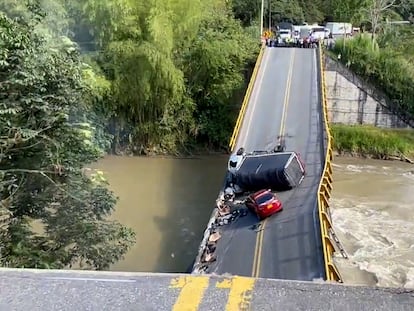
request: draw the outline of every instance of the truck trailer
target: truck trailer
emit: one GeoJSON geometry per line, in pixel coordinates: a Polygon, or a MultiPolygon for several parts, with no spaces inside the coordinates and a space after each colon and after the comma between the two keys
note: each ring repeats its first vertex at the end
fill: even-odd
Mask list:
{"type": "Polygon", "coordinates": [[[351,36],[352,34],[352,25],[351,23],[337,22],[327,22],[325,28],[329,29],[330,33],[331,34],[333,38],[337,38],[351,36]]]}
{"type": "Polygon", "coordinates": [[[236,171],[232,173],[232,183],[238,186],[245,192],[255,191],[268,188],[277,191],[288,190],[300,185],[305,175],[305,168],[299,156],[296,152],[270,152],[272,153],[258,154],[249,154],[244,156],[236,171]]]}

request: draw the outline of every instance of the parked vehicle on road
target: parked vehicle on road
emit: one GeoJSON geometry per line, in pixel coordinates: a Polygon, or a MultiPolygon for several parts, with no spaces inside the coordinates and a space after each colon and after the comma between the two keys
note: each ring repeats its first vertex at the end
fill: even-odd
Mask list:
{"type": "Polygon", "coordinates": [[[351,36],[353,28],[351,23],[337,22],[328,22],[325,27],[330,30],[329,31],[333,38],[346,37],[351,36]]]}
{"type": "Polygon", "coordinates": [[[311,32],[313,37],[318,40],[321,41],[328,38],[330,30],[325,28],[326,27],[320,26],[313,26],[311,32]]]}
{"type": "Polygon", "coordinates": [[[269,190],[265,189],[256,192],[252,194],[247,197],[245,203],[248,208],[257,215],[260,220],[264,219],[276,213],[281,211],[283,208],[282,202],[278,199],[276,195],[269,190]]]}

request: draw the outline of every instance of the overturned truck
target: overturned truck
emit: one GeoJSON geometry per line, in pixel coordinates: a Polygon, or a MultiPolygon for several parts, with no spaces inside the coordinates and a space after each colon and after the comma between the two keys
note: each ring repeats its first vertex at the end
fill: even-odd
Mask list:
{"type": "Polygon", "coordinates": [[[298,186],[302,181],[305,175],[305,169],[299,155],[294,152],[276,152],[278,153],[254,154],[250,154],[246,155],[242,158],[237,170],[236,170],[231,173],[231,182],[239,187],[244,191],[254,191],[267,188],[274,190],[288,190],[298,186]]]}

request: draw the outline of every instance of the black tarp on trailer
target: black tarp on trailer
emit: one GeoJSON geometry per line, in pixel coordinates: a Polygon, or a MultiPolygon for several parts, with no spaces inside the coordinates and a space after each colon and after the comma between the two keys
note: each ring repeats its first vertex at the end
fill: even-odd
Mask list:
{"type": "Polygon", "coordinates": [[[304,168],[295,152],[283,152],[281,153],[273,153],[257,155],[246,155],[238,170],[234,174],[234,182],[245,191],[254,191],[267,188],[275,190],[287,190],[299,185],[304,176],[304,168]]]}

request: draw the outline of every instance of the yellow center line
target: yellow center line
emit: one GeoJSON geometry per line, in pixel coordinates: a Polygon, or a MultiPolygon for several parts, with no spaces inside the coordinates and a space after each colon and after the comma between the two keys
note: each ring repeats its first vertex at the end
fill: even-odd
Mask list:
{"type": "Polygon", "coordinates": [[[262,223],[260,230],[257,234],[256,239],[256,244],[255,253],[253,261],[253,271],[252,276],[256,278],[259,277],[260,273],[260,265],[262,258],[263,237],[263,234],[266,226],[267,220],[266,218],[262,223]]]}
{"type": "Polygon", "coordinates": [[[289,105],[289,100],[290,96],[291,86],[293,71],[293,65],[294,61],[295,49],[293,49],[289,65],[289,69],[287,79],[285,91],[284,104],[282,114],[279,136],[283,136],[284,134],[286,124],[287,114],[287,109],[289,105]]]}
{"type": "Polygon", "coordinates": [[[265,219],[262,223],[261,231],[258,233],[259,239],[257,248],[256,259],[256,267],[254,277],[259,277],[260,273],[261,263],[262,252],[263,244],[264,231],[267,223],[267,219],[265,219]]]}
{"type": "MultiPolygon", "coordinates": [[[[289,65],[288,74],[286,84],[284,100],[281,120],[280,131],[279,135],[280,137],[284,135],[286,119],[287,119],[287,109],[289,102],[290,93],[292,77],[293,73],[295,49],[293,49],[290,60],[289,65]]],[[[268,219],[265,219],[262,223],[262,225],[256,237],[256,242],[254,256],[253,261],[252,276],[256,278],[260,276],[261,261],[265,227],[268,219]]]]}
{"type": "Polygon", "coordinates": [[[171,283],[170,288],[181,288],[180,293],[173,307],[172,311],[194,311],[198,310],[201,301],[208,286],[209,282],[209,277],[205,276],[183,276],[172,280],[171,283]]]}
{"type": "Polygon", "coordinates": [[[252,291],[255,283],[255,279],[248,277],[235,276],[231,279],[226,279],[216,284],[216,288],[230,288],[227,303],[225,309],[227,311],[234,311],[249,310],[252,298],[252,291]]]}
{"type": "Polygon", "coordinates": [[[258,256],[257,256],[259,245],[260,238],[261,234],[261,231],[256,234],[256,238],[254,254],[252,270],[252,274],[251,272],[252,277],[256,277],[257,259],[258,256]]]}

